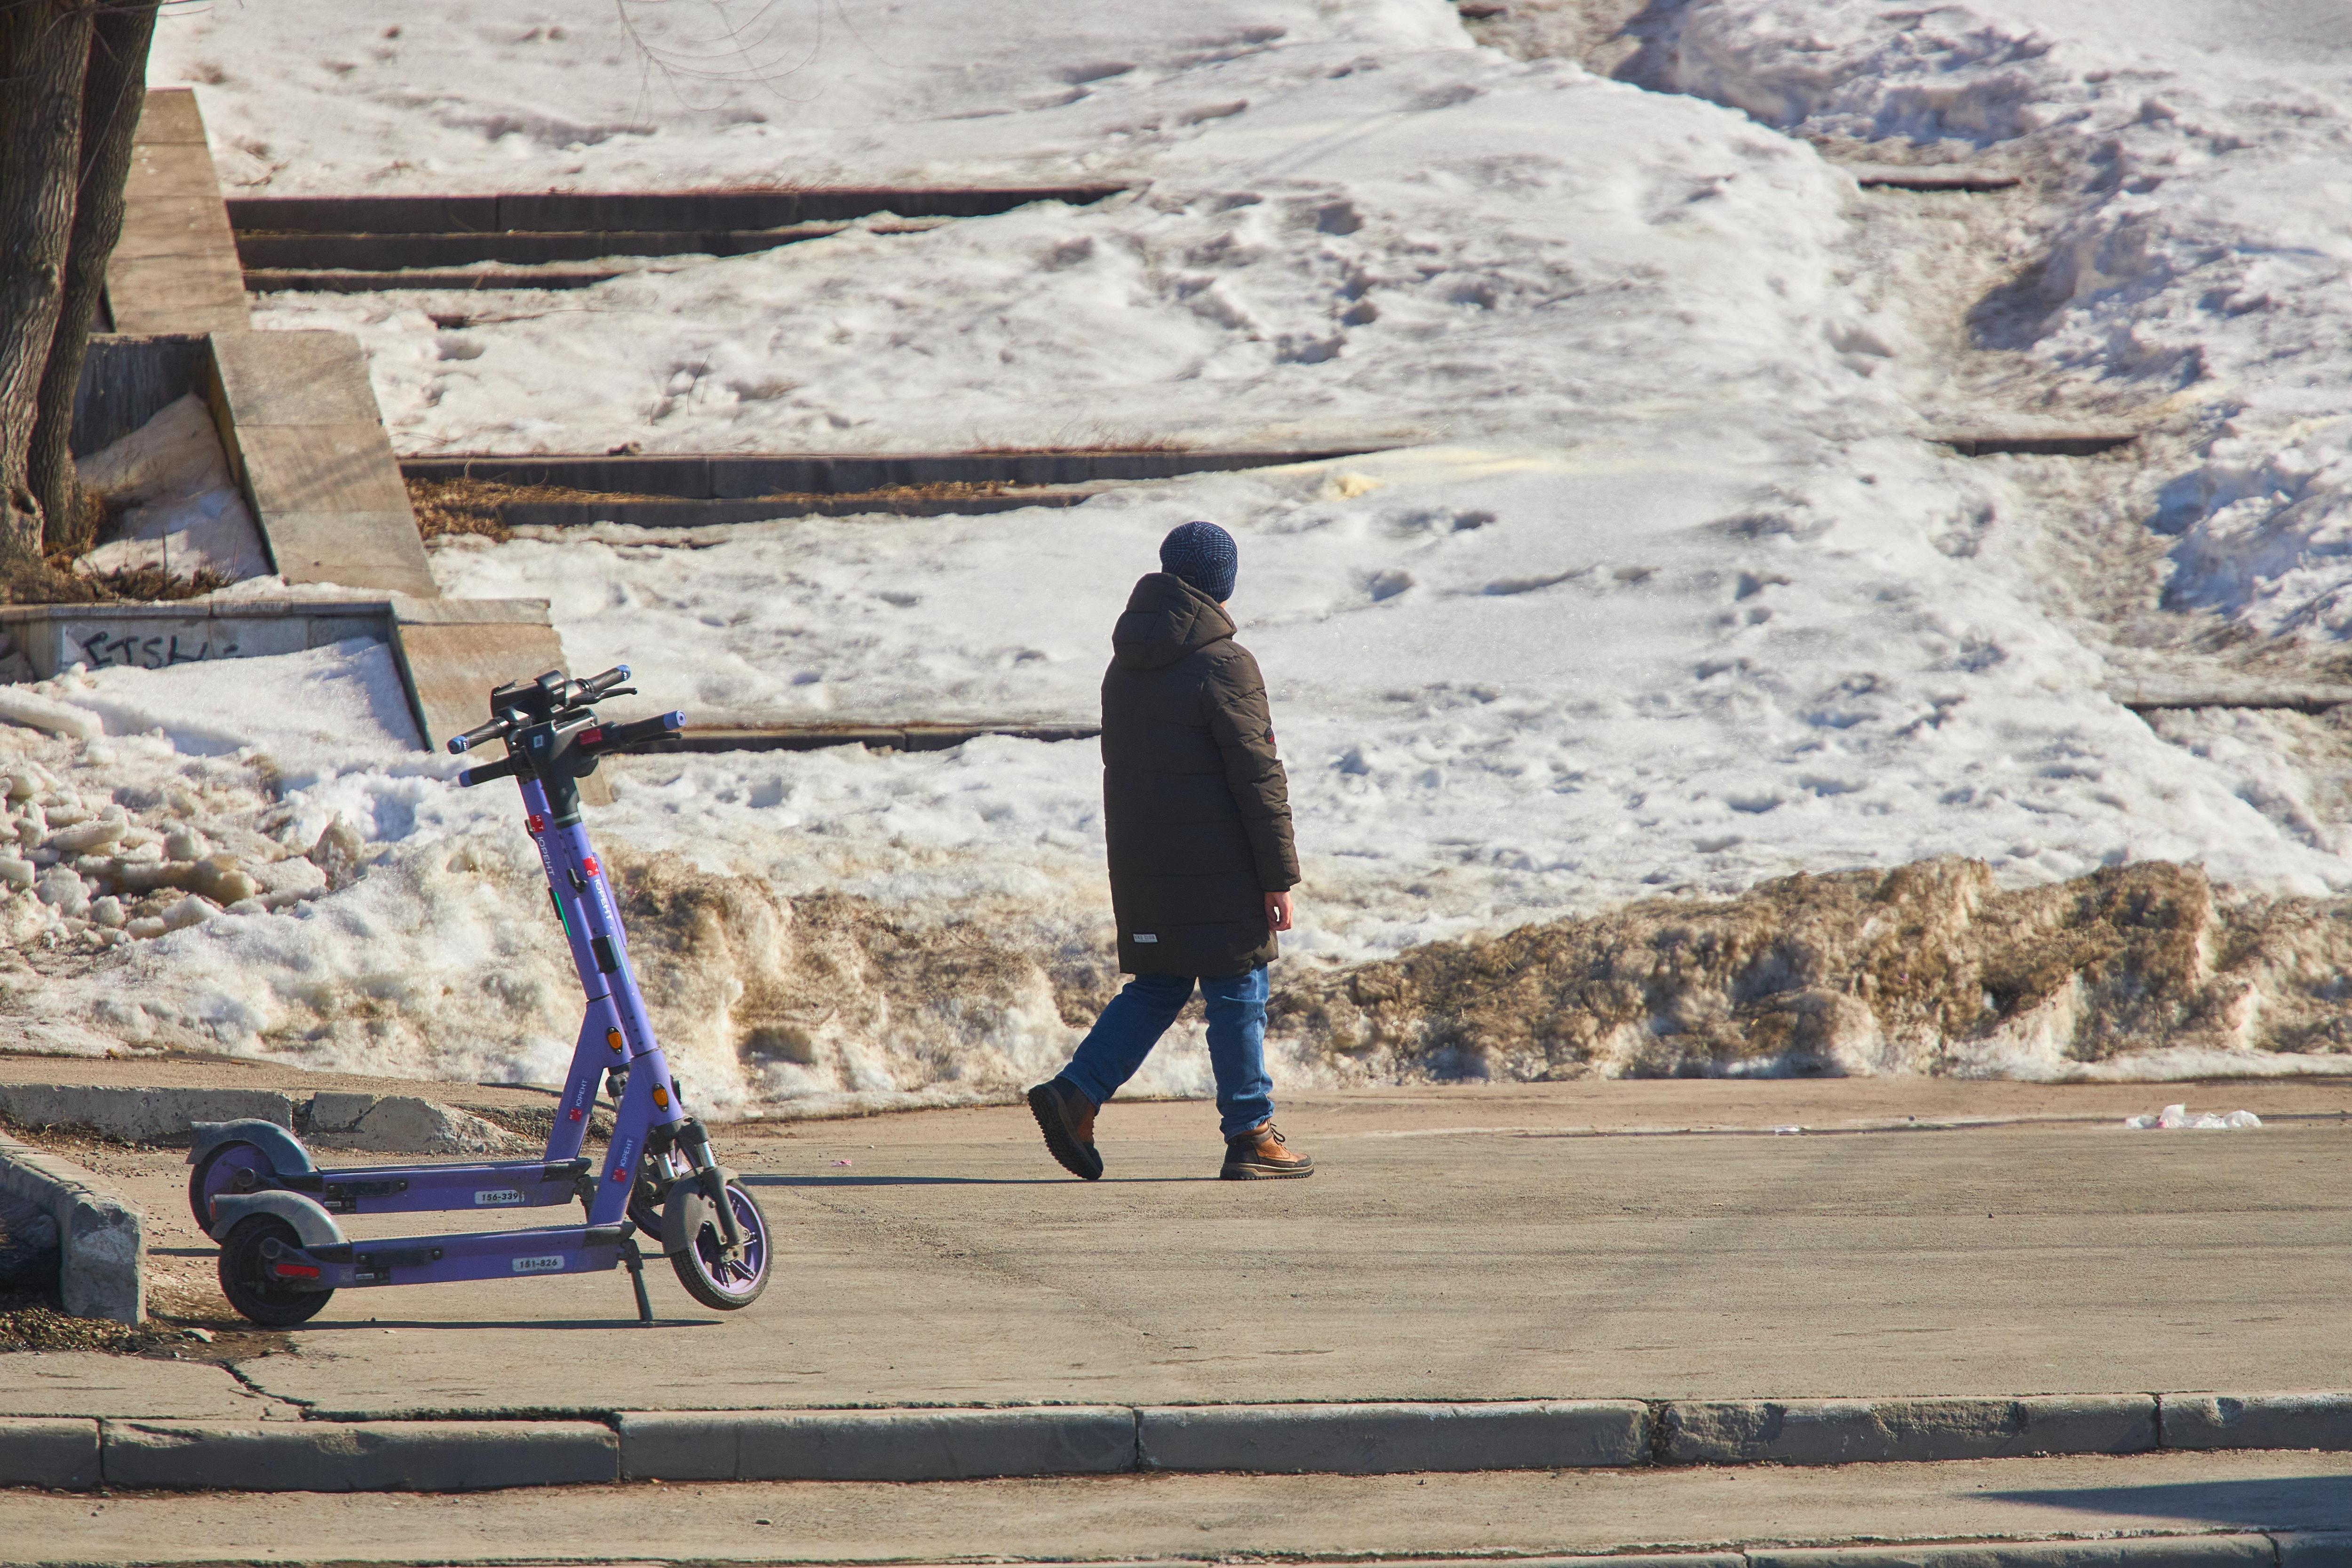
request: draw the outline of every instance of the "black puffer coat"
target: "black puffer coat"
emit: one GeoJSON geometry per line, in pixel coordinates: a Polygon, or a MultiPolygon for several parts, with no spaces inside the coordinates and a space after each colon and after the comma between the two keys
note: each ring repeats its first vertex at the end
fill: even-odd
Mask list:
{"type": "Polygon", "coordinates": [[[1299,879],[1284,769],[1277,758],[1262,676],[1253,656],[1232,640],[1235,627],[1220,605],[1170,574],[1141,577],[1113,632],[1115,656],[1103,684],[1103,750],[1109,869],[1122,972],[1216,977],[1241,974],[1276,957],[1277,945],[1265,919],[1264,893],[1293,888],[1299,879]]]}

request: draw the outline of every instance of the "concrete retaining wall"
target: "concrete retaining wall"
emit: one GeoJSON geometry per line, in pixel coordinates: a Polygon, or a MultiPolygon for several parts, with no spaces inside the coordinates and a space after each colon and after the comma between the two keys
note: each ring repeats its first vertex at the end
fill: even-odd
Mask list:
{"type": "Polygon", "coordinates": [[[331,584],[425,598],[437,595],[405,489],[368,378],[364,353],[355,337],[333,331],[277,331],[213,334],[209,394],[232,469],[250,504],[278,574],[289,584],[331,584]]]}
{"type": "MultiPolygon", "coordinates": [[[[69,1314],[131,1323],[144,1322],[144,1245],[140,1211],[88,1172],[65,1160],[0,1136],[0,1192],[47,1215],[55,1226],[60,1256],[59,1289],[64,1310],[69,1314]]],[[[8,1458],[5,1441],[0,1441],[0,1464],[8,1458]]]]}
{"type": "Polygon", "coordinates": [[[94,453],[138,429],[173,402],[204,388],[210,356],[206,338],[198,334],[94,334],[89,341],[76,394],[70,448],[77,458],[94,453]]]}
{"type": "Polygon", "coordinates": [[[107,317],[115,331],[196,333],[248,329],[249,311],[231,227],[193,89],[150,89],[133,139],[133,155],[125,184],[123,229],[107,267],[107,317]]]}
{"type": "Polygon", "coordinates": [[[314,1141],[321,1149],[520,1156],[540,1146],[465,1110],[418,1097],[326,1091],[302,1096],[269,1089],[121,1087],[103,1085],[0,1083],[0,1118],[21,1128],[78,1128],[133,1142],[171,1143],[187,1141],[193,1122],[256,1119],[270,1121],[314,1141]]]}
{"type": "Polygon", "coordinates": [[[0,628],[31,666],[35,679],[47,679],[73,665],[160,668],[189,663],[297,652],[354,638],[390,641],[394,632],[389,604],[382,602],[336,600],[275,600],[0,606],[0,628]]]}
{"type": "Polygon", "coordinates": [[[498,684],[565,668],[561,640],[549,623],[546,600],[428,600],[391,598],[295,598],[190,602],[0,606],[0,659],[21,654],[35,679],[48,679],[75,664],[158,668],[194,662],[290,653],[360,637],[391,643],[425,750],[437,750],[439,741],[483,721],[488,692],[498,684]]]}

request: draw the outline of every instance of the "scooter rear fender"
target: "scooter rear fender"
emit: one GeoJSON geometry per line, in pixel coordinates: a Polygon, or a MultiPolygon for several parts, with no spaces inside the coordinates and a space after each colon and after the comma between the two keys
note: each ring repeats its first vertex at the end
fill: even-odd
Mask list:
{"type": "Polygon", "coordinates": [[[196,1164],[209,1152],[223,1144],[240,1142],[253,1144],[268,1157],[276,1175],[281,1180],[311,1173],[316,1168],[303,1146],[288,1130],[275,1122],[261,1119],[242,1119],[221,1122],[194,1122],[192,1128],[194,1137],[187,1163],[196,1164]]]}
{"type": "Polygon", "coordinates": [[[303,1248],[341,1244],[346,1239],[334,1218],[314,1200],[302,1194],[280,1190],[268,1190],[248,1194],[223,1194],[213,1199],[213,1222],[210,1233],[215,1240],[225,1240],[237,1223],[252,1215],[268,1215],[284,1219],[294,1228],[303,1248]]]}

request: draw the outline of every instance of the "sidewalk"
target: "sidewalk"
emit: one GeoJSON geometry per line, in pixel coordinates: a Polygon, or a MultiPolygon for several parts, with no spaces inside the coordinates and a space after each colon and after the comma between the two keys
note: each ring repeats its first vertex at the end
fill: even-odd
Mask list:
{"type": "Polygon", "coordinates": [[[301,1561],[381,1564],[610,1563],[1088,1561],[1108,1563],[1541,1554],[1547,1563],[1586,1552],[1706,1553],[1675,1558],[1622,1557],[1589,1568],[2336,1568],[2352,1556],[2352,1536],[2304,1533],[2352,1523],[2352,1459],[2337,1455],[2261,1454],[1842,1468],[1444,1475],[1392,1478],[1172,1476],[899,1486],[845,1483],[590,1488],[446,1497],[194,1495],[90,1497],[0,1491],[0,1534],[23,1544],[9,1561],[25,1565],[301,1561]],[[1959,1549],[1902,1543],[1974,1541],[1959,1549]]]}
{"type": "MultiPolygon", "coordinates": [[[[648,1271],[660,1326],[636,1327],[624,1274],[343,1293],[278,1350],[223,1367],[93,1356],[0,1356],[0,1415],[229,1418],[589,1417],[625,1411],[1065,1403],[1123,1405],[1313,1401],[1705,1400],[2322,1390],[2352,1385],[2341,1352],[2352,1331],[2352,1132],[2344,1085],[2114,1086],[2083,1089],[1881,1080],[1840,1083],[1574,1085],[1381,1092],[1295,1100],[1283,1122],[1321,1168],[1304,1184],[1220,1184],[1211,1113],[1202,1105],[1114,1105],[1102,1124],[1111,1178],[1086,1185],[1049,1164],[1023,1110],[1009,1108],[723,1130],[719,1143],[765,1206],[780,1244],[774,1283],[755,1308],[733,1319],[696,1309],[659,1267],[648,1271]],[[2199,1107],[2252,1106],[2272,1124],[2252,1133],[2125,1132],[2120,1117],[2184,1095],[2199,1107]],[[1946,1119],[2081,1118],[1961,1131],[1770,1135],[1772,1126],[1898,1122],[1946,1119]],[[1712,1135],[1628,1134],[1676,1124],[1724,1130],[1712,1135]]],[[[187,1219],[178,1152],[78,1150],[142,1205],[156,1268],[202,1278],[213,1250],[187,1219]]],[[[362,1235],[465,1228],[470,1215],[367,1221],[362,1235]]]]}

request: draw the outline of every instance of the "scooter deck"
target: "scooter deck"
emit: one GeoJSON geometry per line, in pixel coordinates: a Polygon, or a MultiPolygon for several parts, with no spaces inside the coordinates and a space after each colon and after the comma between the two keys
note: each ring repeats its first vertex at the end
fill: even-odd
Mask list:
{"type": "Polygon", "coordinates": [[[310,1247],[289,1247],[268,1265],[283,1285],[298,1289],[321,1290],[604,1271],[618,1267],[629,1225],[616,1223],[598,1226],[568,1226],[504,1231],[348,1241],[310,1247]]]}
{"type": "Polygon", "coordinates": [[[462,1163],[331,1168],[277,1177],[277,1184],[315,1196],[322,1207],[334,1214],[373,1214],[561,1205],[579,1200],[592,1163],[584,1156],[566,1161],[528,1160],[462,1163]]]}

